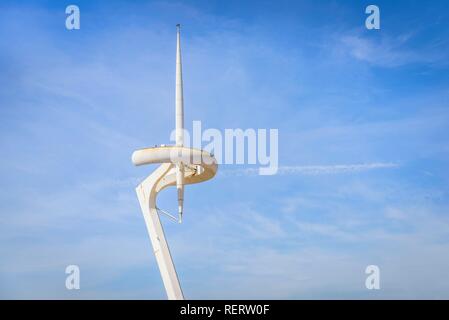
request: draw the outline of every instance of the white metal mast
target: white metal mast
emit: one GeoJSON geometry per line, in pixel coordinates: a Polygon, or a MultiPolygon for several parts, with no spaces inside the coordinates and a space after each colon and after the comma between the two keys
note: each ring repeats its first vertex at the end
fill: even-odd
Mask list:
{"type": "Polygon", "coordinates": [[[181,55],[180,32],[180,23],[177,26],[177,39],[176,62],[176,90],[175,94],[176,114],[176,146],[183,146],[184,142],[184,137],[183,133],[184,127],[184,117],[183,94],[182,66],[181,55]]]}
{"type": "MultiPolygon", "coordinates": [[[[176,146],[183,147],[184,143],[184,119],[183,92],[182,69],[181,55],[180,38],[180,24],[177,24],[177,41],[176,64],[176,90],[175,95],[176,113],[175,117],[176,133],[176,146]]],[[[176,164],[176,177],[177,187],[178,205],[178,209],[179,221],[182,221],[183,206],[184,190],[184,165],[181,161],[176,164]]]]}

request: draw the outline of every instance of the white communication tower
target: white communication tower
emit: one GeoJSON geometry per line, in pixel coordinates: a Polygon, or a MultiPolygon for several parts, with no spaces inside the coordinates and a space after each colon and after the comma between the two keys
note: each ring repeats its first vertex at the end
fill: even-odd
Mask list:
{"type": "Polygon", "coordinates": [[[184,299],[183,294],[161,223],[159,213],[165,214],[181,223],[183,211],[184,193],[184,185],[206,181],[214,177],[218,168],[216,160],[213,155],[203,150],[184,147],[184,121],[182,67],[180,41],[180,26],[178,23],[177,28],[176,75],[176,143],[173,147],[164,145],[136,150],[132,156],[132,160],[135,165],[154,164],[161,164],[156,170],[141,183],[137,186],[136,190],[156,259],[169,300],[179,300],[184,299]],[[178,202],[178,218],[158,208],[156,204],[156,198],[159,192],[170,186],[176,186],[178,202]]]}

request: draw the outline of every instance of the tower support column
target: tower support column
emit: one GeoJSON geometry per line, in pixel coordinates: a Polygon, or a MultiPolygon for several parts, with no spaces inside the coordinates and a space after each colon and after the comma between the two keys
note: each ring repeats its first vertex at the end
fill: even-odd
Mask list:
{"type": "Polygon", "coordinates": [[[149,176],[140,184],[137,186],[136,191],[146,225],[151,241],[153,249],[167,295],[169,300],[183,300],[184,298],[180,284],[165,236],[156,207],[156,198],[157,194],[163,187],[164,181],[162,180],[174,166],[172,163],[163,163],[149,176]]]}

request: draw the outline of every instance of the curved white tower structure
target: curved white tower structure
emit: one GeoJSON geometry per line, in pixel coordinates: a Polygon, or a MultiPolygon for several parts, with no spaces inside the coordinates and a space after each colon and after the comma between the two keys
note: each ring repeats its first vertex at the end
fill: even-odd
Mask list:
{"type": "Polygon", "coordinates": [[[160,163],[159,167],[141,183],[137,186],[136,190],[151,241],[153,249],[167,294],[169,300],[179,300],[184,298],[170,252],[159,217],[159,212],[165,213],[176,220],[173,216],[157,208],[156,201],[157,194],[165,188],[171,186],[177,186],[178,208],[178,222],[182,221],[184,193],[184,185],[198,183],[213,178],[217,170],[217,163],[214,157],[206,151],[184,147],[183,133],[184,127],[182,70],[180,40],[180,27],[178,23],[177,31],[176,76],[176,145],[141,149],[135,151],[132,156],[132,160],[135,165],[153,164],[160,163]]]}

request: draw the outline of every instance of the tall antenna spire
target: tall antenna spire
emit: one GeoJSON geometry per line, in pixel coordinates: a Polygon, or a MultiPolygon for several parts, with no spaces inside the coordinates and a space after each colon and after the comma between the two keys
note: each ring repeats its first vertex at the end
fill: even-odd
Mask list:
{"type": "MultiPolygon", "coordinates": [[[[176,146],[181,147],[184,145],[184,125],[183,102],[183,92],[182,69],[181,55],[180,38],[180,24],[177,24],[177,41],[176,64],[176,98],[175,96],[176,104],[176,146]]],[[[178,208],[179,222],[183,221],[182,220],[183,207],[184,189],[184,164],[179,161],[176,165],[176,182],[177,188],[178,208]]]]}
{"type": "Polygon", "coordinates": [[[184,112],[183,99],[183,92],[182,69],[181,55],[180,34],[180,24],[177,24],[177,40],[176,63],[176,146],[183,146],[184,142],[184,137],[183,133],[184,127],[184,117],[183,110],[184,112]]]}

